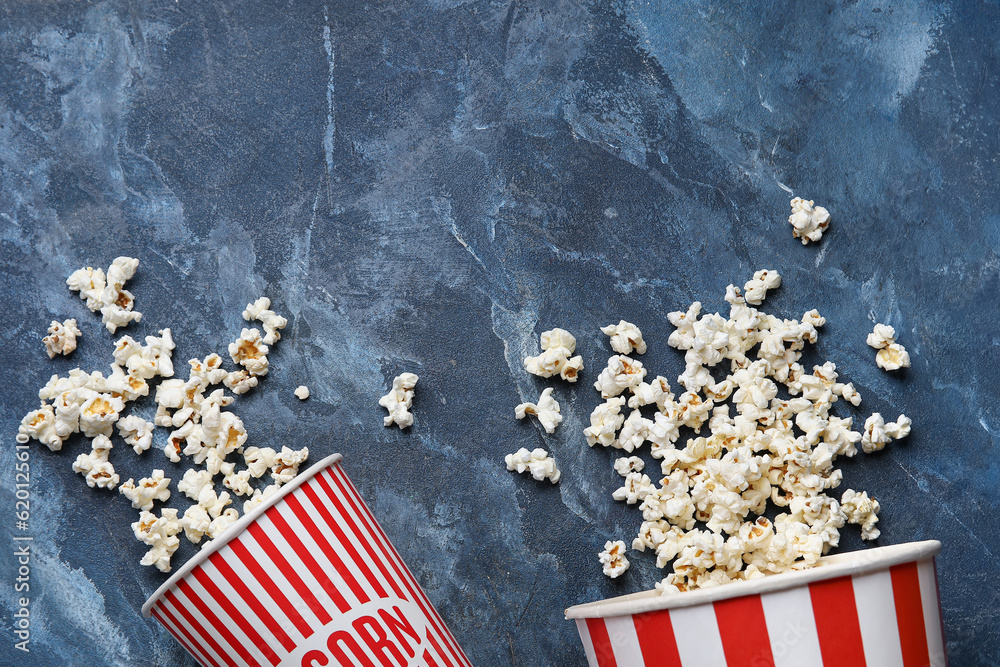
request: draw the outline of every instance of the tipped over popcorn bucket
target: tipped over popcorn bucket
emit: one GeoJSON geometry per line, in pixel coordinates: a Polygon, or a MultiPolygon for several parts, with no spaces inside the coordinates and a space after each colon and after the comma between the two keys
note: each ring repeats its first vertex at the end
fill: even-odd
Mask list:
{"type": "Polygon", "coordinates": [[[565,617],[576,621],[590,667],[702,667],[819,667],[945,667],[946,659],[934,558],[942,549],[939,541],[924,541],[823,557],[815,568],[665,596],[654,590],[567,608],[565,617]]]}
{"type": "Polygon", "coordinates": [[[319,667],[346,665],[362,667],[402,666],[453,667],[472,666],[340,466],[341,455],[334,454],[311,466],[234,524],[191,559],[152,595],[142,608],[143,614],[157,618],[201,665],[214,667],[273,666],[319,667]]]}

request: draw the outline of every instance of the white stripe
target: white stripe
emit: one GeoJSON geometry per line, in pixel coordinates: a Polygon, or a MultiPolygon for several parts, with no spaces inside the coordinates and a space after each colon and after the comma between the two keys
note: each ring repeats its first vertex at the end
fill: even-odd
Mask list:
{"type": "Polygon", "coordinates": [[[686,608],[671,609],[669,613],[679,655],[683,667],[726,667],[726,660],[713,604],[705,604],[686,608]]]}
{"type": "Polygon", "coordinates": [[[877,667],[903,667],[902,652],[895,609],[890,570],[885,570],[853,577],[852,581],[866,663],[877,667]]]}
{"type": "MultiPolygon", "coordinates": [[[[314,633],[323,625],[316,617],[308,605],[285,575],[281,568],[272,561],[270,557],[256,541],[250,533],[246,532],[240,538],[248,553],[266,572],[279,590],[283,592],[288,600],[314,633]]],[[[294,625],[287,629],[297,645],[306,638],[294,625]]],[[[249,574],[250,579],[243,579],[254,591],[253,575],[249,574]]],[[[268,525],[266,530],[274,531],[273,526],[268,525]]],[[[263,518],[258,516],[257,523],[261,523],[263,518]]],[[[292,568],[297,567],[289,561],[292,568]]],[[[274,545],[280,550],[280,546],[274,545]]],[[[298,568],[304,567],[299,564],[298,568]]]]}
{"type": "MultiPolygon", "coordinates": [[[[201,647],[205,658],[211,657],[221,667],[225,667],[226,661],[221,659],[219,653],[212,648],[204,634],[193,627],[181,612],[178,607],[163,599],[164,606],[169,608],[174,617],[181,626],[187,630],[188,634],[195,638],[201,647]]],[[[197,611],[186,599],[181,590],[175,588],[173,592],[179,604],[183,605],[185,610],[191,613],[202,625],[206,630],[212,626],[204,624],[197,611]]],[[[211,660],[204,659],[203,665],[211,666],[211,660]]]]}
{"type": "MultiPolygon", "coordinates": [[[[389,541],[387,537],[383,538],[379,532],[380,526],[372,513],[366,507],[359,494],[355,493],[352,486],[347,481],[342,481],[350,495],[357,503],[366,520],[361,525],[370,531],[371,541],[379,550],[383,552],[388,560],[397,564],[402,576],[407,579],[420,601],[416,603],[421,607],[428,618],[428,624],[429,632],[433,632],[442,648],[457,665],[472,665],[459,648],[453,650],[452,646],[458,647],[458,644],[418,582],[389,541]],[[443,632],[436,630],[432,624],[432,618],[435,623],[442,628],[443,632]],[[368,528],[368,523],[374,524],[375,528],[368,528]],[[449,642],[443,635],[447,633],[449,642]]],[[[336,485],[331,480],[326,480],[332,487],[340,495],[336,485]]],[[[328,474],[335,476],[331,469],[328,474]]]]}
{"type": "Polygon", "coordinates": [[[583,644],[589,667],[598,667],[597,659],[590,634],[586,623],[586,619],[581,618],[576,620],[577,628],[583,644]]]}
{"type": "Polygon", "coordinates": [[[807,585],[803,587],[769,593],[760,596],[775,667],[821,667],[822,657],[816,626],[810,593],[807,585]]]}
{"type": "MultiPolygon", "coordinates": [[[[334,554],[340,560],[342,569],[346,570],[356,583],[358,588],[366,594],[369,599],[378,599],[379,593],[365,575],[363,569],[357,566],[354,560],[341,541],[318,513],[314,511],[307,496],[303,493],[295,498],[301,502],[303,512],[308,513],[321,539],[331,547],[334,554]]],[[[352,607],[361,603],[346,580],[343,579],[331,557],[327,555],[327,545],[321,547],[319,543],[309,532],[301,518],[289,507],[281,514],[301,539],[320,567],[342,592],[352,607]]]]}
{"type": "MultiPolygon", "coordinates": [[[[232,605],[253,627],[261,638],[280,659],[287,653],[281,641],[273,635],[272,631],[238,591],[208,558],[199,565],[218,588],[221,594],[227,598],[232,605]]],[[[254,596],[271,615],[283,629],[282,621],[290,622],[269,595],[261,588],[254,596]]],[[[249,589],[253,592],[255,581],[247,582],[249,589]]],[[[239,573],[235,568],[233,573],[239,573]]]]}
{"type": "Polygon", "coordinates": [[[918,572],[919,584],[930,662],[931,667],[945,667],[946,661],[943,632],[941,623],[939,601],[934,559],[930,558],[919,562],[917,566],[918,572]]]}
{"type": "MultiPolygon", "coordinates": [[[[262,667],[270,667],[270,662],[249,636],[244,633],[239,622],[230,615],[202,585],[194,576],[189,575],[184,578],[191,588],[193,594],[198,596],[203,602],[220,620],[233,636],[262,667]]],[[[214,583],[219,581],[222,577],[216,573],[210,572],[205,566],[210,563],[206,560],[199,566],[211,577],[214,583]]],[[[222,639],[221,633],[213,633],[217,639],[222,639]]],[[[234,647],[232,648],[233,657],[239,656],[234,647]]],[[[252,615],[249,619],[255,619],[252,615]]]]}
{"type": "MultiPolygon", "coordinates": [[[[163,610],[166,608],[166,600],[162,599],[155,604],[158,609],[157,613],[160,617],[161,622],[182,645],[187,651],[198,663],[207,667],[211,667],[210,663],[203,657],[197,646],[191,643],[166,615],[163,610]]],[[[177,618],[176,612],[171,608],[171,613],[177,618]]]]}
{"type": "Polygon", "coordinates": [[[617,665],[643,666],[642,654],[634,624],[631,616],[607,617],[605,621],[617,665]]]}

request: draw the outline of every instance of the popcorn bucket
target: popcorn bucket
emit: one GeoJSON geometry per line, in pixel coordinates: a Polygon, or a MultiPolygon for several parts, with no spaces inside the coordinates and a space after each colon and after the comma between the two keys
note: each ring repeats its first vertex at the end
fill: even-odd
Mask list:
{"type": "Polygon", "coordinates": [[[142,608],[145,617],[153,616],[205,667],[269,666],[324,667],[329,665],[382,666],[472,667],[469,661],[340,466],[341,455],[334,454],[309,467],[195,555],[152,595],[142,608]]]}
{"type": "Polygon", "coordinates": [[[943,667],[947,666],[934,559],[941,549],[939,541],[924,541],[823,557],[818,567],[666,596],[654,590],[567,608],[566,618],[576,620],[590,667],[682,666],[741,667],[855,667],[943,667]]]}

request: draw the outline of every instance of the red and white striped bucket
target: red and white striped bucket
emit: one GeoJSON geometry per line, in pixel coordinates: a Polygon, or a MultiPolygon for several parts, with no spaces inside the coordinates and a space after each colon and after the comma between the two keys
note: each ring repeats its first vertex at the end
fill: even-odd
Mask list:
{"type": "Polygon", "coordinates": [[[469,661],[340,466],[341,455],[334,454],[309,467],[193,557],[152,595],[143,607],[143,615],[155,617],[204,667],[325,667],[331,664],[356,667],[472,667],[469,661]]]}
{"type": "Polygon", "coordinates": [[[934,560],[942,545],[937,541],[925,541],[824,557],[816,568],[666,596],[654,590],[567,608],[566,618],[576,620],[590,667],[787,667],[944,667],[947,663],[934,560]]]}

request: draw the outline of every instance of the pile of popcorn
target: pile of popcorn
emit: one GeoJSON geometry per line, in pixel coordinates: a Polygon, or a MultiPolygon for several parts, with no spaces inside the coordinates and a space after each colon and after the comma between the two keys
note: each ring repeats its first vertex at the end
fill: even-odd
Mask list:
{"type": "MultiPolygon", "coordinates": [[[[702,312],[701,302],[667,316],[674,327],[667,344],[684,352],[685,368],[677,379],[683,390],[676,395],[666,377],[647,378],[647,369],[636,357],[648,349],[639,328],[625,321],[602,328],[615,352],[594,383],[604,401],[595,408],[583,433],[589,445],[622,450],[614,465],[624,484],[612,493],[615,500],[638,506],[644,519],[631,548],[655,553],[657,566],[673,570],[656,587],[666,594],[811,567],[838,542],[845,523],[861,525],[863,540],[877,539],[879,503],[866,493],[847,489],[838,499],[831,494],[842,483],[842,472],[835,467],[837,457],[874,452],[909,434],[911,422],[904,414],[889,424],[876,412],[866,421],[863,430],[854,430],[853,418],[831,415],[832,405],[841,399],[858,407],[862,399],[852,384],[840,381],[835,364],[829,361],[808,370],[799,363],[806,345],[815,343],[825,319],[814,309],[791,321],[755,309],[782,280],[776,271],[760,270],[741,289],[730,284],[725,297],[730,307],[728,316],[702,312]],[[633,454],[647,443],[661,467],[659,481],[644,473],[645,461],[633,454]],[[771,521],[763,515],[770,505],[783,510],[771,521]],[[679,443],[683,427],[692,429],[696,436],[679,443]],[[726,368],[726,377],[717,380],[717,368],[726,368]]],[[[556,482],[560,472],[544,449],[522,450],[507,457],[507,468],[556,482]]],[[[879,324],[868,343],[892,355],[892,363],[878,362],[886,370],[909,364],[909,358],[890,327],[879,324]]],[[[517,406],[517,417],[534,414],[549,433],[560,423],[559,407],[547,388],[538,403],[517,406]]],[[[606,576],[618,577],[629,568],[623,541],[608,542],[600,557],[606,576]]],[[[533,357],[525,359],[526,370],[556,374],[533,357]]],[[[542,335],[543,341],[573,339],[567,332],[556,330],[542,335]]]]}
{"type": "MultiPolygon", "coordinates": [[[[233,506],[233,495],[244,498],[243,513],[248,512],[293,478],[308,455],[307,447],[300,450],[246,447],[248,435],[241,419],[228,409],[235,399],[216,386],[222,384],[236,395],[247,393],[268,371],[269,346],[277,342],[288,321],[270,309],[270,300],[263,296],[245,309],[243,319],[260,321],[265,332],[246,327],[227,350],[237,370],[226,370],[218,353],[189,361],[188,379],[174,378],[172,355],[175,346],[170,329],[162,329],[157,336],[146,336],[144,345],[126,335],[115,341],[109,374],[72,369],[66,376],[54,375],[39,392],[41,406],[23,417],[16,439],[23,444],[34,438],[56,452],[72,434],[79,433],[90,439],[91,452],[78,455],[72,466],[92,488],[117,489],[142,513],[132,527],[135,537],[150,548],[140,562],[169,573],[171,557],[178,547],[181,531],[192,544],[216,538],[241,516],[233,506]],[[115,428],[123,441],[139,456],[151,448],[156,427],[169,430],[162,452],[173,465],[188,457],[197,467],[186,470],[176,488],[193,502],[180,517],[174,508],[162,508],[158,515],[153,512],[154,503],[170,500],[172,479],[157,467],[146,478],[121,482],[110,458],[115,428]],[[123,415],[130,403],[149,395],[157,378],[154,396],[156,412],[152,423],[137,415],[123,415]],[[271,483],[261,488],[253,483],[269,474],[271,483]],[[216,491],[217,476],[228,491],[216,491]]],[[[66,282],[101,318],[110,332],[142,318],[133,308],[134,296],[122,287],[138,268],[138,259],[118,257],[106,273],[89,267],[74,272],[66,282]]],[[[63,323],[53,322],[44,341],[49,356],[71,353],[80,334],[73,319],[63,323]]]]}

